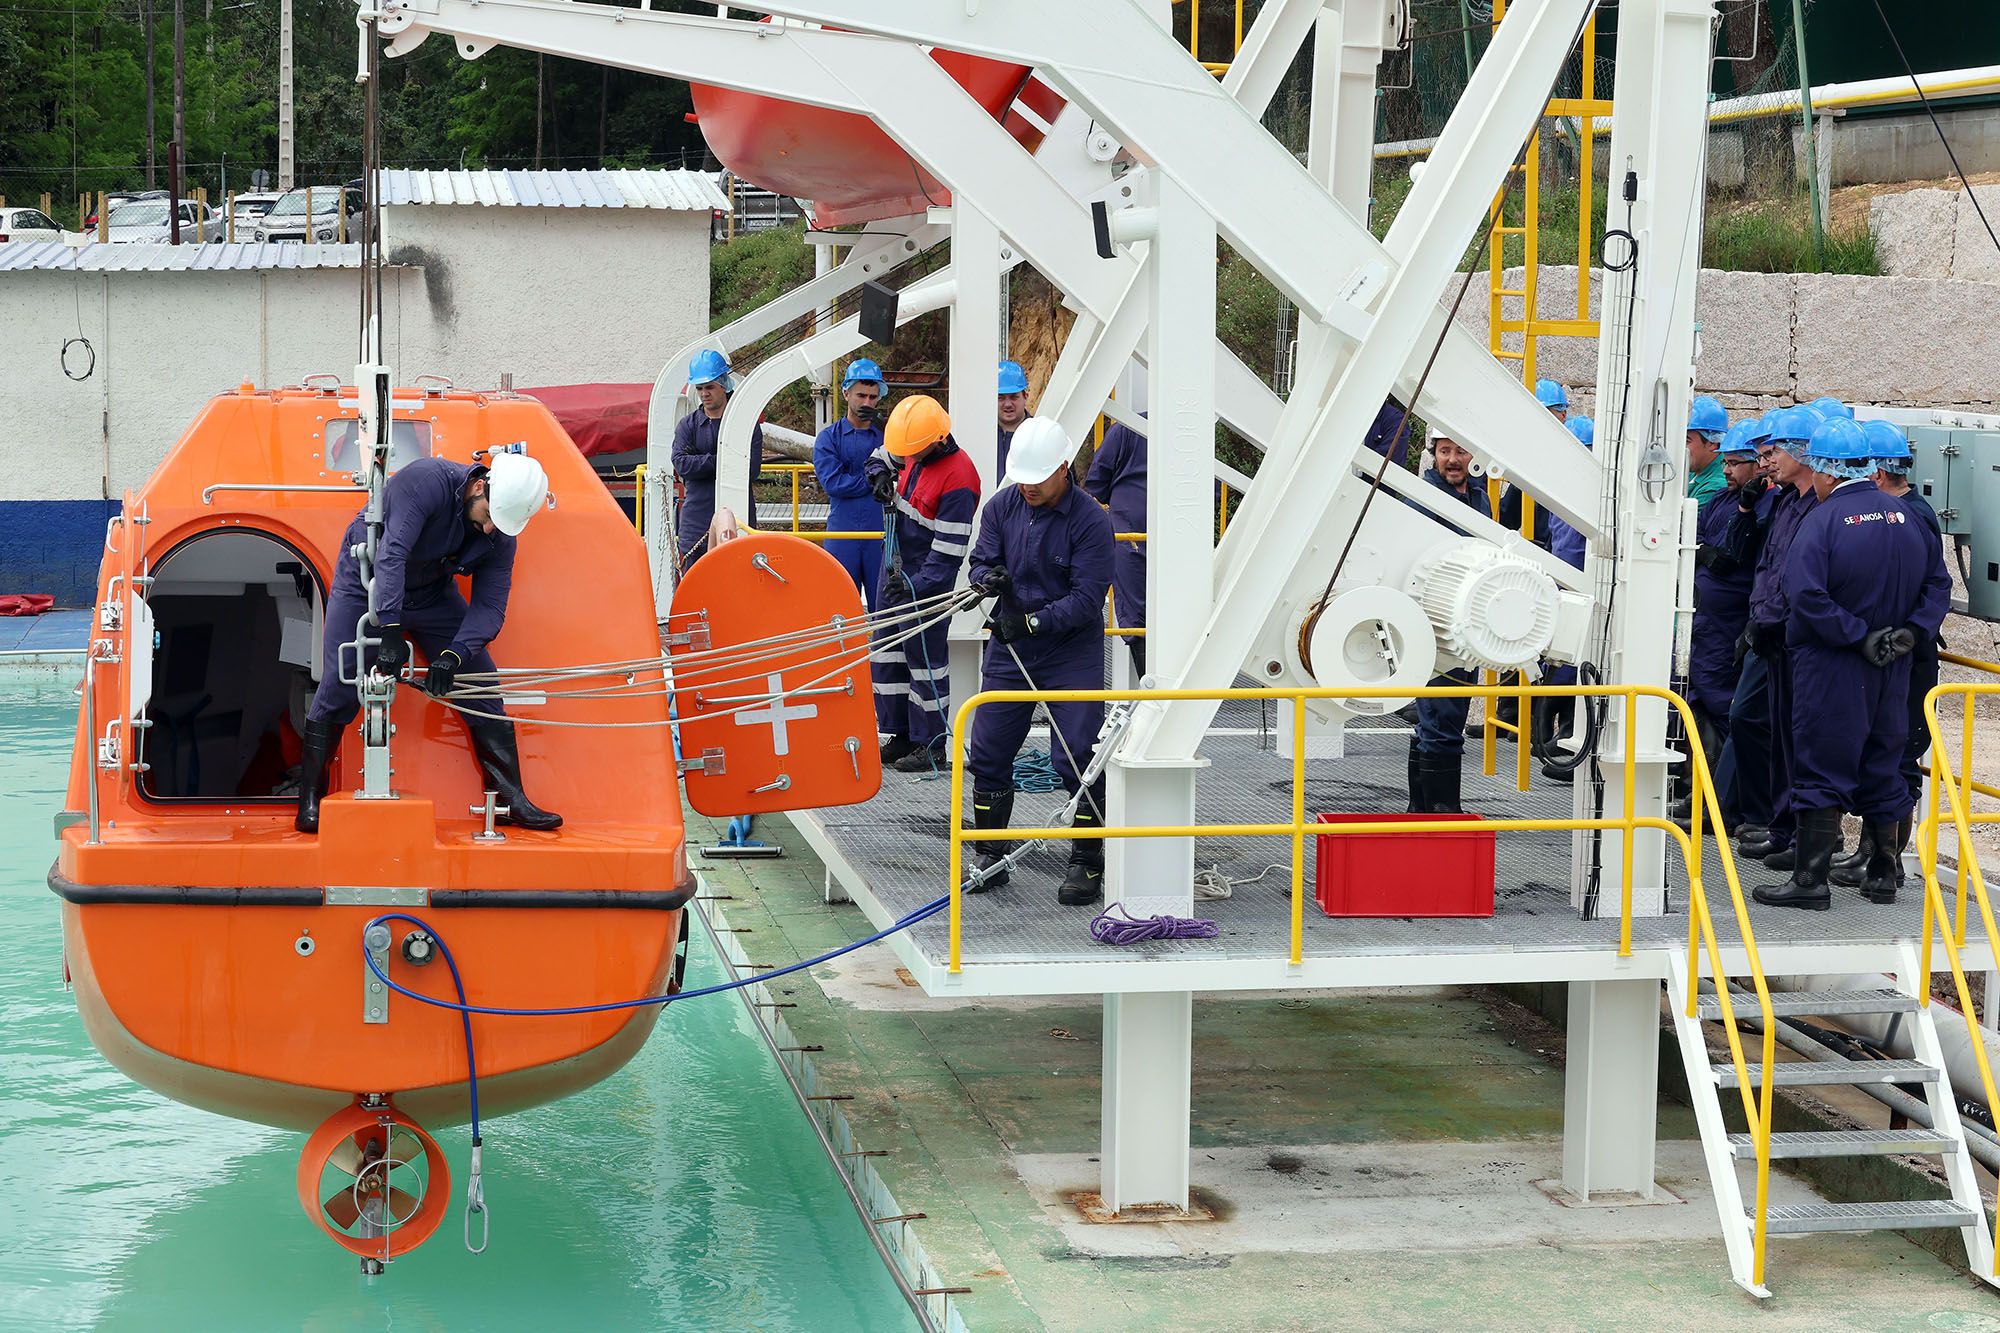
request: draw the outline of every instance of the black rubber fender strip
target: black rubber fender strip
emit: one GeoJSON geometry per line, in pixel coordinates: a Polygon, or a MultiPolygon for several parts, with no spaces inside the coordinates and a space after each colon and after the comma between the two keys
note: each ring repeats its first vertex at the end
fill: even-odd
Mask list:
{"type": "Polygon", "coordinates": [[[300,887],[238,887],[187,885],[111,885],[79,884],[52,868],[47,879],[50,889],[68,902],[84,905],[162,905],[216,907],[316,907],[323,904],[324,890],[300,887]]]}
{"type": "Polygon", "coordinates": [[[684,907],[693,897],[695,890],[692,884],[686,888],[670,890],[523,890],[449,889],[433,890],[429,895],[429,905],[436,908],[563,908],[657,910],[674,910],[684,907]]]}

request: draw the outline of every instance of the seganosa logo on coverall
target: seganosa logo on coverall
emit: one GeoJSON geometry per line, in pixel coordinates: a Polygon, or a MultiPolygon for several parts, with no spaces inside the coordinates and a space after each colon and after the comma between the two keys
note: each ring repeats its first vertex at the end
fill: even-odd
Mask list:
{"type": "Polygon", "coordinates": [[[1874,521],[1884,521],[1896,524],[1906,523],[1908,516],[1901,512],[1888,513],[1882,512],[1873,512],[1843,516],[1842,522],[1846,525],[1852,525],[1874,521]]]}

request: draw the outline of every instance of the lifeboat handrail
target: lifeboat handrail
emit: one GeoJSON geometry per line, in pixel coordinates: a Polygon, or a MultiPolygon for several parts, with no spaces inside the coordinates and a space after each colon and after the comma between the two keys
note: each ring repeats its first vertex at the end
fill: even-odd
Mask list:
{"type": "Polygon", "coordinates": [[[257,483],[218,483],[205,487],[202,493],[202,501],[205,506],[211,504],[214,493],[225,491],[240,492],[307,492],[330,493],[366,493],[368,487],[355,485],[257,483]]]}

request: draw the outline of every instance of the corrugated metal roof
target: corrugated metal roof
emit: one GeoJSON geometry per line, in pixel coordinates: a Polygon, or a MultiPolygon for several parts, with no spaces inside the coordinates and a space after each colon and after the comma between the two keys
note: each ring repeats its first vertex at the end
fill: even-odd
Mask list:
{"type": "Polygon", "coordinates": [[[563,171],[485,170],[472,171],[385,169],[378,176],[383,205],[468,205],[585,208],[645,208],[684,211],[728,210],[729,201],[714,179],[704,173],[688,170],[569,170],[563,171]]]}
{"type": "Polygon", "coordinates": [[[336,244],[225,242],[177,246],[141,243],[101,243],[93,240],[75,248],[60,241],[28,243],[17,242],[0,245],[0,271],[158,271],[359,268],[361,255],[360,243],[336,244]]]}

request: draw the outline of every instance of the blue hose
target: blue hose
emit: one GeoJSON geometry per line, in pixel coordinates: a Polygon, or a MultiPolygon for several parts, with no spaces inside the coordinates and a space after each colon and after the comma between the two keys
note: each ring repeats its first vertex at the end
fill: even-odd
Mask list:
{"type": "Polygon", "coordinates": [[[471,1135],[476,1146],[480,1141],[476,1061],[472,1042],[471,1015],[520,1017],[570,1016],[670,1004],[675,1001],[723,993],[805,970],[877,942],[943,911],[951,901],[947,895],[921,906],[884,929],[862,939],[807,960],[716,985],[667,994],[594,1004],[536,1009],[469,1005],[458,967],[441,934],[425,921],[407,913],[386,913],[368,921],[363,933],[378,924],[401,920],[429,934],[450,969],[458,1001],[443,1000],[408,989],[391,979],[364,947],[364,959],[372,975],[396,993],[423,1004],[458,1011],[463,1019],[467,1068],[471,1135]]]}

